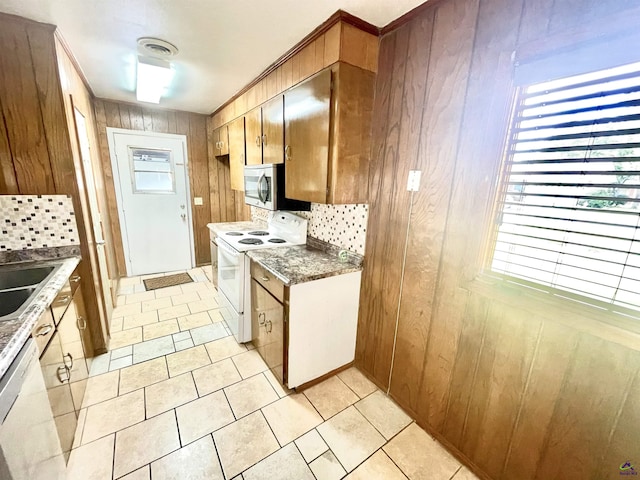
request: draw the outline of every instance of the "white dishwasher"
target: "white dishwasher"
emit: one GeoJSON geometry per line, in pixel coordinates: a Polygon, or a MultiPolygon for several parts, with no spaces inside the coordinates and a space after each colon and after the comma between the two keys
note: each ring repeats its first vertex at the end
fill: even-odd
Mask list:
{"type": "Polygon", "coordinates": [[[34,340],[29,339],[0,381],[0,480],[62,480],[66,478],[65,463],[51,409],[47,392],[38,358],[38,351],[34,340]]]}

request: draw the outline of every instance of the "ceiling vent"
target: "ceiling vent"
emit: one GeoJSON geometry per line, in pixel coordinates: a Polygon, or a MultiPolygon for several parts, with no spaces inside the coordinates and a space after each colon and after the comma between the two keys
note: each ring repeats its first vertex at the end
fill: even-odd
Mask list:
{"type": "Polygon", "coordinates": [[[166,58],[175,56],[178,52],[177,47],[170,43],[160,39],[149,37],[142,37],[137,40],[140,53],[158,58],[166,58]]]}

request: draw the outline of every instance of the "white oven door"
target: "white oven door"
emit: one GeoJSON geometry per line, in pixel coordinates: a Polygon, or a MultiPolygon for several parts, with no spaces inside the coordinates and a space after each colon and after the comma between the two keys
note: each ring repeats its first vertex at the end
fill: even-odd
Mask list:
{"type": "Polygon", "coordinates": [[[218,239],[218,289],[220,293],[224,295],[229,303],[238,314],[243,313],[244,285],[244,258],[245,254],[234,249],[221,239],[218,239]]]}

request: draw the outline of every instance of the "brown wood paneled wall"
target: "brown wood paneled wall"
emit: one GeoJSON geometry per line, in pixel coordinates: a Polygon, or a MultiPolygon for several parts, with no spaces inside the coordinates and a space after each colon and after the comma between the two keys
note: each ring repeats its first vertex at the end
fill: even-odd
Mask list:
{"type": "Polygon", "coordinates": [[[620,463],[639,460],[640,435],[640,341],[638,336],[572,312],[559,303],[542,304],[522,296],[513,296],[479,281],[512,98],[512,53],[522,45],[534,42],[552,43],[553,36],[573,31],[589,32],[591,28],[616,33],[620,16],[640,14],[631,2],[583,0],[441,0],[419,10],[419,14],[381,38],[374,111],[371,172],[369,177],[370,209],[365,266],[362,282],[356,364],[390,394],[426,428],[482,477],[496,479],[592,479],[619,478],[620,463]],[[422,170],[420,192],[406,192],[408,170],[422,170]]]}
{"type": "Polygon", "coordinates": [[[106,351],[106,336],[103,330],[104,307],[101,294],[94,281],[97,277],[90,247],[92,240],[90,217],[87,213],[84,181],[74,151],[71,133],[66,117],[64,92],[61,83],[55,39],[55,27],[10,15],[0,14],[0,107],[2,111],[2,126],[0,130],[0,194],[12,193],[27,194],[65,194],[72,198],[76,216],[82,259],[79,269],[87,318],[94,350],[98,352],[106,351]]]}
{"type": "Polygon", "coordinates": [[[96,99],[94,104],[95,108],[105,185],[109,200],[111,216],[112,234],[116,247],[116,256],[120,276],[126,275],[126,270],[120,225],[118,217],[114,183],[108,145],[106,128],[110,127],[164,133],[187,135],[187,147],[189,158],[189,176],[192,201],[194,197],[200,197],[204,200],[201,206],[192,205],[196,261],[198,265],[210,263],[209,233],[206,224],[216,218],[217,205],[214,204],[213,217],[211,207],[209,160],[207,136],[207,116],[194,113],[156,109],[107,100],[96,99]]]}

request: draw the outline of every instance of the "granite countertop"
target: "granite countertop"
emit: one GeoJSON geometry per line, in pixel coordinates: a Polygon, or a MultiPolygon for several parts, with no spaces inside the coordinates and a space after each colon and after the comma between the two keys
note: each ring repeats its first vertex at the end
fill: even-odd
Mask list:
{"type": "Polygon", "coordinates": [[[212,223],[207,224],[207,227],[213,232],[217,234],[233,231],[248,231],[262,229],[262,230],[267,229],[267,223],[262,221],[242,221],[240,222],[212,223]]]}
{"type": "Polygon", "coordinates": [[[261,249],[248,251],[247,255],[279,279],[286,285],[292,285],[344,274],[362,270],[362,256],[349,252],[345,261],[339,259],[337,253],[338,249],[322,242],[309,238],[307,245],[261,249]]]}
{"type": "Polygon", "coordinates": [[[38,266],[48,264],[57,264],[61,266],[47,282],[25,311],[16,319],[0,321],[0,379],[8,369],[30,336],[35,325],[42,314],[51,304],[80,261],[78,256],[63,259],[30,261],[29,263],[38,266]]]}

